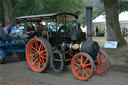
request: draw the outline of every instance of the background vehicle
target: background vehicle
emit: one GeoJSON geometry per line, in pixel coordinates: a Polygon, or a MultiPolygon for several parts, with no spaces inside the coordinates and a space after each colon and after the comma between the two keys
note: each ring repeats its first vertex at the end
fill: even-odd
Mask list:
{"type": "Polygon", "coordinates": [[[53,70],[58,72],[63,70],[64,68],[65,67],[71,64],[72,71],[76,78],[80,79],[81,80],[87,80],[92,77],[93,74],[103,74],[107,72],[109,68],[110,63],[108,58],[107,54],[102,51],[99,46],[97,42],[93,41],[92,40],[92,15],[92,9],[91,7],[87,7],[86,14],[87,12],[87,26],[88,30],[87,33],[87,37],[86,39],[86,34],[82,32],[80,28],[80,24],[76,23],[70,27],[69,28],[67,23],[78,19],[78,16],[75,15],[71,13],[57,13],[41,15],[27,16],[19,17],[15,19],[20,22],[25,20],[30,21],[40,21],[42,20],[46,22],[56,22],[56,27],[57,29],[57,25],[61,24],[61,28],[60,26],[59,30],[53,31],[46,29],[42,32],[42,37],[39,37],[30,39],[26,47],[26,56],[27,62],[29,66],[33,71],[38,72],[44,72],[50,68],[51,66],[53,69],[53,70]]]}
{"type": "Polygon", "coordinates": [[[5,58],[9,55],[13,53],[16,53],[21,60],[25,60],[25,53],[26,47],[25,49],[26,46],[25,45],[27,42],[27,37],[25,35],[19,36],[12,36],[14,37],[6,36],[6,35],[2,28],[0,30],[0,64],[4,63],[5,58]]]}

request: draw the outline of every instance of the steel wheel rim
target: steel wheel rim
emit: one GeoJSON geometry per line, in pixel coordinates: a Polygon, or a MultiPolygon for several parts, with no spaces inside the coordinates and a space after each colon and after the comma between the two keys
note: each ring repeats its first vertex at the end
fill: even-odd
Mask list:
{"type": "Polygon", "coordinates": [[[89,58],[85,55],[83,54],[79,54],[75,56],[74,57],[72,61],[72,71],[73,73],[76,77],[77,78],[81,80],[86,80],[90,78],[92,76],[93,72],[93,65],[89,58]],[[79,65],[81,67],[82,65],[82,68],[79,68],[79,65]],[[75,61],[79,61],[79,63],[77,62],[75,61]],[[81,71],[81,76],[80,74],[81,71]],[[82,60],[82,61],[81,62],[81,60],[82,60]],[[76,70],[77,70],[77,71],[76,72],[76,70]]]}
{"type": "Polygon", "coordinates": [[[109,61],[107,57],[107,55],[105,55],[101,50],[98,54],[97,61],[96,59],[97,64],[96,65],[95,74],[105,74],[103,73],[107,72],[109,65],[109,61]]]}
{"type": "Polygon", "coordinates": [[[63,56],[59,53],[54,53],[54,57],[53,55],[52,59],[53,57],[52,62],[53,70],[57,72],[61,72],[63,69],[64,65],[64,61],[63,56]]]}
{"type": "Polygon", "coordinates": [[[2,60],[3,59],[1,53],[0,54],[0,60],[2,60]]]}
{"type": "Polygon", "coordinates": [[[35,71],[43,71],[41,70],[45,69],[46,66],[48,61],[47,56],[47,52],[46,48],[41,40],[37,39],[33,39],[29,41],[31,42],[28,43],[26,54],[27,52],[26,56],[27,54],[27,61],[30,67],[35,71]]]}

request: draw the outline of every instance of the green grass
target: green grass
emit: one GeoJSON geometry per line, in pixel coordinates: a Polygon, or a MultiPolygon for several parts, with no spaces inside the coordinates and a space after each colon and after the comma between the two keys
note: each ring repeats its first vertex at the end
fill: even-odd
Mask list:
{"type": "MultiPolygon", "coordinates": [[[[104,37],[93,37],[93,40],[97,41],[101,48],[112,58],[116,60],[124,58],[127,60],[128,58],[128,44],[126,45],[115,49],[108,48],[104,48],[104,43],[106,40],[106,38],[104,37]]],[[[125,39],[127,42],[128,43],[128,38],[128,37],[125,37],[125,39]]]]}
{"type": "MultiPolygon", "coordinates": [[[[96,40],[102,49],[104,46],[104,42],[105,44],[106,38],[104,37],[93,37],[93,39],[95,42],[96,40]]],[[[128,44],[128,37],[125,37],[125,39],[127,42],[128,44]]]]}

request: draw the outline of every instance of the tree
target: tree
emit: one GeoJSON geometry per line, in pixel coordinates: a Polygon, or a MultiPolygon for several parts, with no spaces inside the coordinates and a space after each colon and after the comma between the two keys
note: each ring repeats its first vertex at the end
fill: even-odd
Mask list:
{"type": "Polygon", "coordinates": [[[2,0],[0,0],[0,24],[4,24],[4,13],[2,0]]]}
{"type": "Polygon", "coordinates": [[[10,25],[13,23],[12,19],[13,21],[12,17],[11,12],[12,5],[11,4],[11,0],[3,0],[3,4],[4,12],[4,24],[6,25],[10,25]]]}
{"type": "Polygon", "coordinates": [[[124,38],[121,34],[121,31],[118,17],[119,13],[118,12],[118,0],[104,0],[104,4],[106,15],[106,19],[107,33],[107,40],[114,41],[118,41],[120,47],[121,46],[126,44],[126,42],[124,38]]]}
{"type": "Polygon", "coordinates": [[[69,12],[74,13],[78,15],[81,13],[81,10],[82,12],[85,6],[83,2],[85,0],[74,0],[76,1],[72,0],[18,0],[18,2],[14,8],[13,9],[13,14],[15,17],[20,16],[28,15],[43,14],[51,13],[62,12],[69,12]]]}
{"type": "MultiPolygon", "coordinates": [[[[2,1],[2,3],[4,4],[0,5],[0,15],[4,15],[4,19],[6,24],[12,24],[13,20],[16,18],[14,17],[25,16],[31,15],[42,14],[53,13],[68,12],[73,13],[79,15],[85,11],[85,0],[1,0],[0,1],[2,1]],[[4,9],[4,12],[1,11],[4,9]]],[[[2,21],[3,23],[2,16],[0,16],[0,17],[0,21],[2,21]]]]}

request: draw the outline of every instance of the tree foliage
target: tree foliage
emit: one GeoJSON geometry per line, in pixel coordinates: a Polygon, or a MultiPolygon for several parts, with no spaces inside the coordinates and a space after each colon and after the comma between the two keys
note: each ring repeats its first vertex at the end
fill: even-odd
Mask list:
{"type": "Polygon", "coordinates": [[[13,9],[13,14],[15,17],[20,16],[28,15],[41,14],[51,13],[60,12],[70,12],[78,14],[81,13],[82,10],[84,9],[85,5],[83,2],[83,0],[18,0],[18,2],[13,9]]]}
{"type": "MultiPolygon", "coordinates": [[[[74,13],[78,15],[81,14],[82,10],[83,12],[85,8],[85,5],[84,0],[10,0],[11,2],[11,6],[10,8],[11,14],[9,14],[13,16],[13,18],[20,16],[32,15],[41,14],[51,13],[60,12],[69,12],[74,13]]],[[[5,0],[0,0],[0,21],[3,22],[4,12],[3,4],[1,3],[5,0]]]]}
{"type": "Polygon", "coordinates": [[[128,11],[128,0],[119,0],[119,12],[126,11],[128,11]]]}
{"type": "MultiPolygon", "coordinates": [[[[14,20],[16,18],[14,17],[25,16],[30,15],[43,14],[61,12],[68,12],[76,14],[80,16],[79,22],[83,24],[85,24],[85,12],[86,2],[87,4],[86,0],[11,0],[12,6],[11,5],[12,11],[11,9],[11,14],[13,17],[14,20]]],[[[95,17],[101,13],[100,11],[95,8],[94,9],[94,14],[93,14],[95,17]]],[[[2,21],[2,19],[1,19],[4,15],[2,11],[3,9],[1,4],[0,7],[1,5],[0,10],[0,15],[3,15],[0,17],[0,21],[2,21]]],[[[0,0],[1,1],[3,0],[0,0]]]]}

